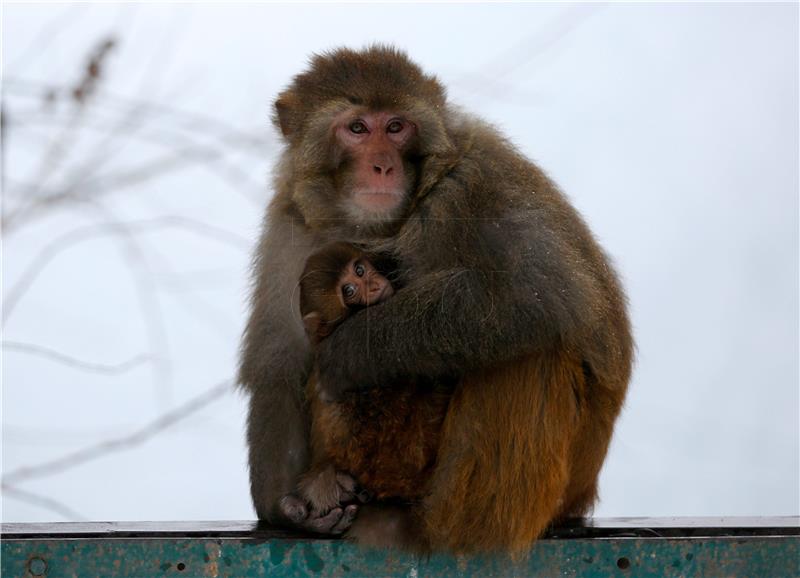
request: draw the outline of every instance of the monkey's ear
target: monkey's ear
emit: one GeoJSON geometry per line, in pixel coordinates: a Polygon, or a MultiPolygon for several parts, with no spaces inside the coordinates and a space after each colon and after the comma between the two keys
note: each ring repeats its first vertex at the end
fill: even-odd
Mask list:
{"type": "Polygon", "coordinates": [[[304,316],[302,320],[307,334],[312,344],[316,345],[325,337],[327,336],[329,332],[326,325],[324,323],[321,316],[318,312],[311,312],[304,316]]]}
{"type": "Polygon", "coordinates": [[[275,109],[274,121],[280,129],[284,137],[290,137],[296,130],[296,118],[299,106],[297,98],[293,92],[287,90],[280,94],[274,105],[275,109]]]}

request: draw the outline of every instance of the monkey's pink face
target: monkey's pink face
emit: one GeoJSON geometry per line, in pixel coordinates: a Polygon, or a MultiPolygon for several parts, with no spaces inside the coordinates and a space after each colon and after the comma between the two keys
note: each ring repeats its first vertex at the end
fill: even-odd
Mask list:
{"type": "Polygon", "coordinates": [[[353,204],[361,210],[370,213],[390,213],[402,204],[408,193],[410,179],[404,166],[404,156],[416,133],[415,124],[392,112],[362,112],[352,111],[340,117],[335,132],[337,141],[352,162],[347,191],[353,204]]]}
{"type": "Polygon", "coordinates": [[[394,291],[389,281],[373,267],[368,259],[355,259],[348,264],[339,280],[338,287],[339,297],[342,303],[346,307],[355,305],[366,306],[377,304],[393,295],[394,291]]]}

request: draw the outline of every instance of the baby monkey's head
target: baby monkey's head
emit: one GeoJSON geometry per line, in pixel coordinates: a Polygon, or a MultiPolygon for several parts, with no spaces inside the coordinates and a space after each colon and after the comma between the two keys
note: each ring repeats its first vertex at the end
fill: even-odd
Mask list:
{"type": "Polygon", "coordinates": [[[394,289],[389,281],[375,265],[376,259],[351,244],[342,242],[329,245],[311,255],[307,260],[300,282],[300,310],[307,333],[312,343],[317,343],[329,335],[348,316],[357,309],[376,304],[393,295],[394,289]]]}

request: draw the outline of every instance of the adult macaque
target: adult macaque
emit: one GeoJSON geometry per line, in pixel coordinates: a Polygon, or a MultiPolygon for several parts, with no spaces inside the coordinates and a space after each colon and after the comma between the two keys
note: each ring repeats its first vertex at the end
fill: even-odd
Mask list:
{"type": "MultiPolygon", "coordinates": [[[[372,388],[344,393],[340,402],[324,402],[317,394],[316,376],[313,372],[306,389],[311,411],[311,468],[301,479],[297,493],[313,511],[322,517],[354,497],[355,489],[351,475],[364,491],[358,493],[360,500],[366,502],[366,495],[382,500],[393,498],[411,502],[420,500],[427,494],[427,483],[436,459],[440,431],[452,390],[447,385],[419,381],[394,388],[372,388]]],[[[309,257],[300,280],[300,311],[311,343],[318,344],[329,335],[350,315],[361,308],[377,304],[393,295],[394,290],[388,279],[373,263],[377,259],[345,243],[334,243],[309,257]]],[[[356,512],[351,503],[344,509],[347,520],[356,512]]]]}
{"type": "Polygon", "coordinates": [[[332,241],[356,242],[370,251],[390,255],[398,265],[400,287],[391,299],[353,314],[315,348],[319,388],[326,399],[337,400],[348,390],[366,387],[400,387],[416,379],[459,379],[445,418],[429,492],[418,509],[361,508],[347,534],[365,544],[392,545],[418,540],[426,548],[459,552],[526,549],[554,520],[587,513],[597,496],[597,479],[630,377],[633,345],[624,296],[611,266],[580,217],[545,174],[522,155],[490,125],[449,107],[442,86],[394,49],[375,47],[360,52],[344,49],[314,57],[308,71],[298,75],[277,100],[275,121],[288,144],[276,171],[276,194],[268,208],[263,235],[256,251],[252,311],[245,335],[239,376],[251,395],[248,434],[252,496],[259,518],[324,532],[342,530],[352,519],[341,507],[319,516],[291,494],[309,463],[309,421],[303,392],[313,361],[297,306],[296,284],[308,255],[332,241]]]}

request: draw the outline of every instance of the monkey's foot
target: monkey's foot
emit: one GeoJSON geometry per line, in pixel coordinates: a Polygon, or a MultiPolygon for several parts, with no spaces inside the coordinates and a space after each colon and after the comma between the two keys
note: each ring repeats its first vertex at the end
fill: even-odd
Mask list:
{"type": "Polygon", "coordinates": [[[358,505],[352,504],[345,507],[335,507],[326,512],[315,511],[308,506],[303,498],[290,494],[283,497],[279,502],[278,507],[281,515],[288,523],[296,528],[316,533],[337,535],[342,533],[350,527],[358,511],[358,505]]]}
{"type": "Polygon", "coordinates": [[[359,508],[359,503],[366,503],[371,497],[368,492],[359,488],[354,478],[342,472],[338,472],[331,466],[327,466],[308,472],[299,482],[297,492],[283,497],[278,505],[281,513],[289,523],[298,528],[318,533],[329,534],[340,534],[349,528],[355,518],[359,508]]]}
{"type": "Polygon", "coordinates": [[[318,469],[314,469],[302,477],[298,486],[298,494],[304,498],[313,510],[324,513],[343,504],[354,502],[364,503],[369,500],[369,493],[359,488],[355,478],[345,473],[336,471],[333,466],[325,466],[318,469]]]}

